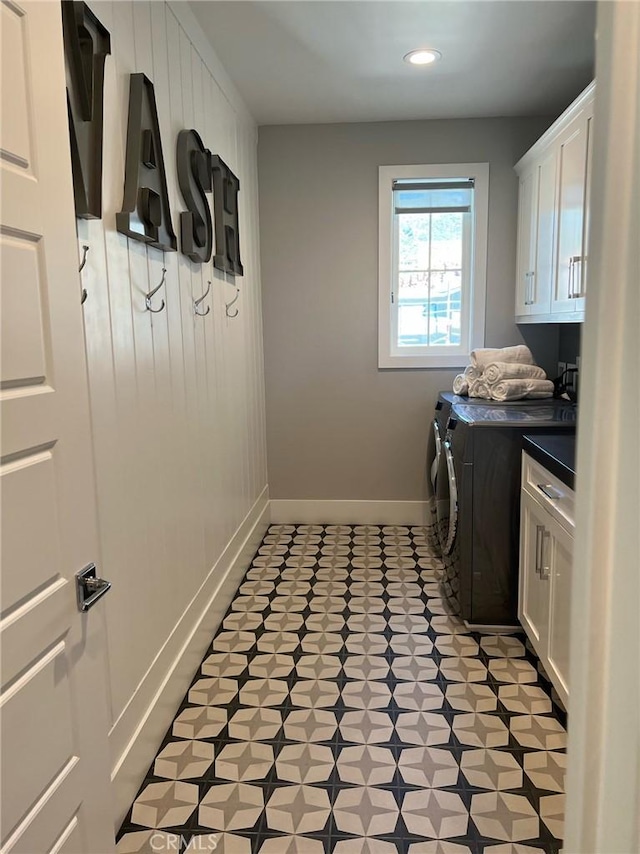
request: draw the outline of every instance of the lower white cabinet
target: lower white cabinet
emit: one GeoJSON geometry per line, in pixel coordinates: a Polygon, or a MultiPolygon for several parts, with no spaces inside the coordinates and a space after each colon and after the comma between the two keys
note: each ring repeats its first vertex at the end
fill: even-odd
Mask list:
{"type": "Polygon", "coordinates": [[[568,709],[569,683],[570,597],[573,547],[573,491],[524,453],[521,505],[520,554],[520,573],[518,617],[562,702],[568,709]]]}

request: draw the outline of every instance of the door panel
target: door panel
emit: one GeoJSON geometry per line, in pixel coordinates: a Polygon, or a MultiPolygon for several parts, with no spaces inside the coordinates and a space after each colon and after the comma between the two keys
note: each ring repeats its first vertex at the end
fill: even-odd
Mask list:
{"type": "Polygon", "coordinates": [[[44,2],[15,3],[5,0],[0,5],[2,20],[2,121],[0,139],[2,290],[1,458],[2,520],[0,643],[2,651],[2,683],[0,697],[2,764],[1,844],[3,852],[81,851],[85,854],[107,854],[114,849],[108,768],[106,708],[101,606],[83,616],[77,611],[74,574],[91,561],[98,561],[93,469],[68,134],[60,4],[44,2]]]}
{"type": "Polygon", "coordinates": [[[72,722],[71,693],[68,676],[66,644],[64,638],[42,657],[5,692],[2,698],[2,710],[1,733],[3,749],[2,773],[1,778],[3,794],[2,817],[5,827],[15,827],[24,814],[24,804],[34,804],[46,791],[51,783],[69,763],[75,763],[73,735],[71,729],[72,722]],[[37,762],[25,761],[25,757],[37,757],[37,762]]]}
{"type": "Polygon", "coordinates": [[[549,581],[540,570],[541,566],[541,555],[546,521],[548,516],[527,493],[523,491],[521,510],[520,584],[518,616],[528,636],[541,659],[545,659],[547,646],[549,610],[549,581]]]}
{"type": "Polygon", "coordinates": [[[1,528],[3,532],[0,555],[3,567],[20,550],[22,571],[18,573],[2,573],[3,586],[2,595],[3,610],[14,606],[30,592],[54,581],[61,571],[58,522],[55,500],[55,476],[53,451],[49,449],[19,458],[0,466],[0,488],[2,493],[1,528]]]}
{"type": "Polygon", "coordinates": [[[592,101],[587,110],[586,131],[586,143],[587,147],[586,162],[586,176],[584,218],[583,255],[584,259],[581,270],[580,289],[580,296],[574,300],[576,311],[585,312],[585,298],[587,290],[588,268],[588,260],[590,224],[591,186],[593,147],[593,115],[594,105],[592,101]]]}
{"type": "Polygon", "coordinates": [[[27,78],[26,17],[17,7],[4,2],[1,9],[1,44],[0,65],[3,81],[11,81],[11,86],[5,85],[2,89],[1,111],[3,120],[0,124],[0,147],[4,158],[28,170],[32,159],[32,130],[29,106],[27,78]]]}
{"type": "Polygon", "coordinates": [[[45,334],[42,311],[40,262],[41,242],[27,238],[2,234],[0,238],[0,270],[4,284],[0,301],[1,321],[1,381],[4,388],[14,384],[26,385],[44,382],[46,373],[45,334]]]}
{"type": "Polygon", "coordinates": [[[571,579],[573,538],[554,522],[550,527],[552,531],[549,560],[551,575],[551,594],[548,659],[549,667],[555,676],[554,682],[563,702],[567,704],[569,689],[569,653],[571,594],[571,579]]]}
{"type": "Polygon", "coordinates": [[[550,307],[554,276],[556,210],[555,212],[557,161],[555,147],[544,158],[538,165],[535,256],[535,262],[532,268],[533,274],[531,288],[532,298],[528,314],[548,314],[550,307]]]}
{"type": "Polygon", "coordinates": [[[556,285],[552,303],[552,312],[576,311],[575,297],[579,292],[583,265],[583,232],[586,176],[587,136],[586,116],[582,112],[571,124],[564,133],[560,143],[558,166],[559,170],[558,193],[558,237],[556,285]]]}
{"type": "Polygon", "coordinates": [[[532,169],[521,176],[519,184],[519,200],[518,223],[516,299],[516,305],[515,312],[516,316],[529,314],[531,298],[531,275],[534,269],[535,226],[536,183],[537,177],[536,169],[532,169]]]}

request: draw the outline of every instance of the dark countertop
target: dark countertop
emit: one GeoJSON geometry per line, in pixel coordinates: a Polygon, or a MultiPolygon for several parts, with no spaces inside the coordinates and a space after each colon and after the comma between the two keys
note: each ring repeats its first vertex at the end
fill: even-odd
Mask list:
{"type": "Polygon", "coordinates": [[[532,457],[562,481],[568,487],[575,490],[575,446],[576,438],[575,434],[540,434],[523,437],[523,449],[532,457]]]}

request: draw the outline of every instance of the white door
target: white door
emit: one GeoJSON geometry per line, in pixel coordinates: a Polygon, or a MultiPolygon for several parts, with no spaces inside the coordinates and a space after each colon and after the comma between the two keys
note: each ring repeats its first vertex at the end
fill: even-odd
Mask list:
{"type": "Polygon", "coordinates": [[[545,527],[548,522],[549,516],[527,492],[523,490],[521,510],[520,568],[518,617],[540,658],[545,660],[547,651],[549,611],[549,575],[543,571],[543,560],[546,546],[545,527]]]}
{"type": "Polygon", "coordinates": [[[535,211],[536,221],[535,233],[536,237],[534,246],[535,258],[532,268],[532,281],[530,287],[530,297],[529,314],[549,314],[553,288],[555,251],[555,223],[556,167],[557,159],[555,147],[552,147],[536,165],[537,175],[537,202],[535,211]]]}
{"type": "Polygon", "coordinates": [[[537,170],[534,166],[520,177],[519,186],[519,198],[517,252],[516,304],[515,311],[516,317],[530,314],[530,308],[533,297],[532,291],[534,271],[534,250],[536,239],[536,215],[537,189],[536,185],[537,177],[537,170]]]}
{"type": "Polygon", "coordinates": [[[60,3],[3,1],[0,6],[2,92],[0,138],[1,213],[0,222],[1,286],[1,386],[2,452],[0,472],[2,495],[1,609],[0,632],[2,672],[0,702],[2,757],[1,854],[73,853],[106,854],[113,850],[113,814],[110,800],[102,602],[81,616],[76,603],[75,573],[98,558],[92,454],[68,136],[60,3]]]}
{"type": "Polygon", "coordinates": [[[559,149],[557,268],[556,285],[552,302],[552,312],[572,312],[576,310],[576,300],[579,296],[584,262],[583,235],[587,158],[587,123],[586,116],[583,111],[571,123],[561,137],[559,149]]]}
{"type": "Polygon", "coordinates": [[[552,679],[564,704],[568,708],[569,680],[569,657],[571,594],[571,576],[573,553],[573,537],[553,519],[549,518],[547,525],[550,534],[543,560],[543,572],[550,573],[551,592],[550,603],[548,651],[547,665],[552,679]]]}
{"type": "Polygon", "coordinates": [[[587,147],[586,162],[586,178],[585,193],[583,246],[584,258],[581,271],[579,296],[574,299],[576,311],[585,312],[585,299],[587,290],[588,268],[588,254],[590,226],[591,186],[593,147],[593,125],[594,101],[591,101],[587,108],[586,115],[586,143],[587,147]]]}

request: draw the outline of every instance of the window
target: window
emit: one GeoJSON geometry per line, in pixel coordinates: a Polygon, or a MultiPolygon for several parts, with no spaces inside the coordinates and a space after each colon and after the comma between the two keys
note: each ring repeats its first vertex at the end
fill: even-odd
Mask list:
{"type": "Polygon", "coordinates": [[[468,363],[471,350],[484,344],[484,337],[489,165],[485,164],[443,164],[427,166],[381,166],[379,175],[379,368],[463,367],[468,363]]]}

